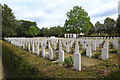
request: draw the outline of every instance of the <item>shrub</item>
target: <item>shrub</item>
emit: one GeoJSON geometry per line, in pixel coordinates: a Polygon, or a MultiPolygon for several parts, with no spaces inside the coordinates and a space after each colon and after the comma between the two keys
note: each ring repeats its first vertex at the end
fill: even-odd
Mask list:
{"type": "Polygon", "coordinates": [[[113,49],[109,50],[109,53],[117,53],[117,50],[116,49],[113,49]]]}
{"type": "Polygon", "coordinates": [[[101,34],[94,33],[94,34],[89,35],[92,36],[109,36],[109,35],[105,33],[101,33],[101,34]]]}
{"type": "Polygon", "coordinates": [[[97,34],[92,34],[89,36],[100,36],[97,34]]]}
{"type": "Polygon", "coordinates": [[[74,52],[74,48],[70,48],[70,51],[73,55],[74,52]]]}
{"type": "Polygon", "coordinates": [[[101,57],[99,56],[102,54],[98,53],[92,56],[92,57],[97,59],[101,57]]]}
{"type": "Polygon", "coordinates": [[[67,58],[65,58],[63,65],[67,67],[69,67],[73,66],[73,57],[71,56],[67,58]]]}
{"type": "Polygon", "coordinates": [[[81,55],[84,56],[86,56],[86,50],[87,49],[83,50],[81,55]]]}
{"type": "Polygon", "coordinates": [[[54,53],[53,57],[54,56],[53,60],[56,61],[59,57],[59,52],[58,52],[54,53]]]}
{"type": "Polygon", "coordinates": [[[109,36],[109,34],[103,33],[99,34],[102,36],[109,36]]]}
{"type": "Polygon", "coordinates": [[[110,43],[109,46],[109,48],[113,49],[114,47],[112,43],[110,43]]]}

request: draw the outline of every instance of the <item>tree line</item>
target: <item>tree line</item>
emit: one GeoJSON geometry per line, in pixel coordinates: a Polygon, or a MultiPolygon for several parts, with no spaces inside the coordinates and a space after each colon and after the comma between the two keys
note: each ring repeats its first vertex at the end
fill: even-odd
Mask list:
{"type": "Polygon", "coordinates": [[[50,37],[50,36],[63,37],[65,33],[76,33],[74,34],[84,33],[84,36],[119,36],[120,34],[120,32],[117,30],[120,30],[119,28],[120,24],[120,14],[117,19],[118,20],[115,20],[111,18],[108,17],[105,19],[103,24],[98,21],[97,21],[94,26],[90,20],[90,17],[89,17],[87,12],[79,6],[74,6],[73,9],[72,9],[66,13],[67,17],[66,22],[65,20],[64,26],[55,26],[48,28],[43,27],[42,29],[38,28],[36,22],[24,20],[17,20],[15,17],[13,11],[12,13],[12,9],[9,8],[8,5],[4,4],[5,5],[0,4],[1,8],[0,8],[2,12],[2,17],[1,16],[0,18],[2,18],[2,35],[4,37],[14,36],[23,37],[31,37],[35,36],[50,37]]]}

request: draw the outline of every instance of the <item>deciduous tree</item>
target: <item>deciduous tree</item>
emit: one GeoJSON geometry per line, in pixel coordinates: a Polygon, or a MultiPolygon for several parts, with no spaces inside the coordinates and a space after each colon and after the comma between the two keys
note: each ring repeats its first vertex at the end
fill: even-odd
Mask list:
{"type": "Polygon", "coordinates": [[[68,33],[77,33],[84,32],[82,33],[87,34],[89,31],[91,26],[90,17],[89,17],[87,12],[83,9],[81,8],[83,7],[75,6],[74,5],[73,9],[67,12],[67,18],[64,25],[65,29],[68,33]]]}

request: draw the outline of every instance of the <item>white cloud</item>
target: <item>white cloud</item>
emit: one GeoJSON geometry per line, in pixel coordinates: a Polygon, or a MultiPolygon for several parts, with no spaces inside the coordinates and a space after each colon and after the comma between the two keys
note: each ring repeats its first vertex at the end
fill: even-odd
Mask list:
{"type": "Polygon", "coordinates": [[[78,5],[85,9],[88,13],[91,18],[91,20],[93,24],[98,21],[103,22],[106,17],[110,17],[114,19],[117,19],[117,11],[114,10],[117,10],[118,0],[93,0],[95,1],[89,0],[3,0],[0,2],[5,3],[14,11],[12,12],[14,12],[17,19],[22,19],[29,20],[37,22],[37,24],[39,28],[46,27],[51,27],[59,25],[63,26],[64,24],[65,19],[67,18],[66,13],[68,11],[74,6],[78,5]]]}
{"type": "MultiPolygon", "coordinates": [[[[102,15],[107,14],[105,12],[113,10],[112,11],[115,9],[117,10],[117,5],[118,7],[117,3],[111,3],[113,2],[105,4],[104,4],[98,8],[95,9],[90,12],[90,13],[93,17],[95,15],[99,16],[101,13],[101,15],[104,14],[102,15]],[[112,6],[112,7],[111,8],[111,6],[112,6]]],[[[116,12],[117,12],[117,11],[116,10],[116,12]]]]}

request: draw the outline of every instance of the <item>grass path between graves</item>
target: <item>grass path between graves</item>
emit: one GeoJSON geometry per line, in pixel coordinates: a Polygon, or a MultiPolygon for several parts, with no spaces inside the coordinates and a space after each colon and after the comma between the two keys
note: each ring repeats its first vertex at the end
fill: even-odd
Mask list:
{"type": "MultiPolygon", "coordinates": [[[[97,59],[84,56],[81,56],[81,62],[82,66],[86,66],[85,67],[96,65],[102,62],[102,60],[97,59]]],[[[69,53],[65,53],[65,58],[68,57],[73,56],[73,54],[69,53]]]]}
{"type": "MultiPolygon", "coordinates": [[[[23,60],[25,64],[21,64],[23,65],[23,68],[19,67],[18,64],[18,63],[13,65],[16,67],[14,67],[13,73],[17,75],[22,76],[26,75],[29,79],[29,77],[36,78],[104,78],[104,77],[108,78],[110,77],[115,78],[119,78],[120,76],[117,74],[120,74],[120,71],[118,71],[119,69],[118,65],[120,61],[117,61],[120,59],[120,55],[115,55],[109,59],[107,60],[102,61],[101,59],[100,61],[98,60],[89,58],[85,56],[82,56],[82,62],[83,60],[82,64],[87,66],[88,62],[90,64],[95,63],[99,63],[92,66],[92,65],[88,67],[82,68],[82,70],[80,71],[76,71],[72,69],[66,68],[57,64],[53,63],[49,60],[39,56],[35,55],[23,50],[3,41],[2,40],[3,48],[3,53],[1,54],[9,54],[13,55],[12,54],[16,57],[16,60],[18,56],[21,60],[23,60]],[[28,65],[30,67],[32,66],[32,69],[34,71],[29,71],[30,68],[31,70],[31,68],[26,67],[24,67],[28,65]],[[18,70],[19,72],[19,75],[17,71],[14,71],[14,70],[18,70]],[[31,72],[34,74],[30,75],[31,72]],[[9,53],[8,50],[12,52],[9,53]],[[22,69],[24,70],[21,70],[22,69]],[[26,73],[27,72],[29,73],[26,73]]],[[[12,64],[14,63],[14,61],[10,60],[12,64]]],[[[9,68],[13,69],[13,68],[9,67],[9,68]]],[[[8,66],[7,63],[6,66],[8,66]]],[[[10,72],[9,74],[12,72],[8,71],[10,72]]],[[[19,63],[20,64],[23,62],[19,63]]],[[[8,55],[7,57],[9,57],[8,55]]]]}

